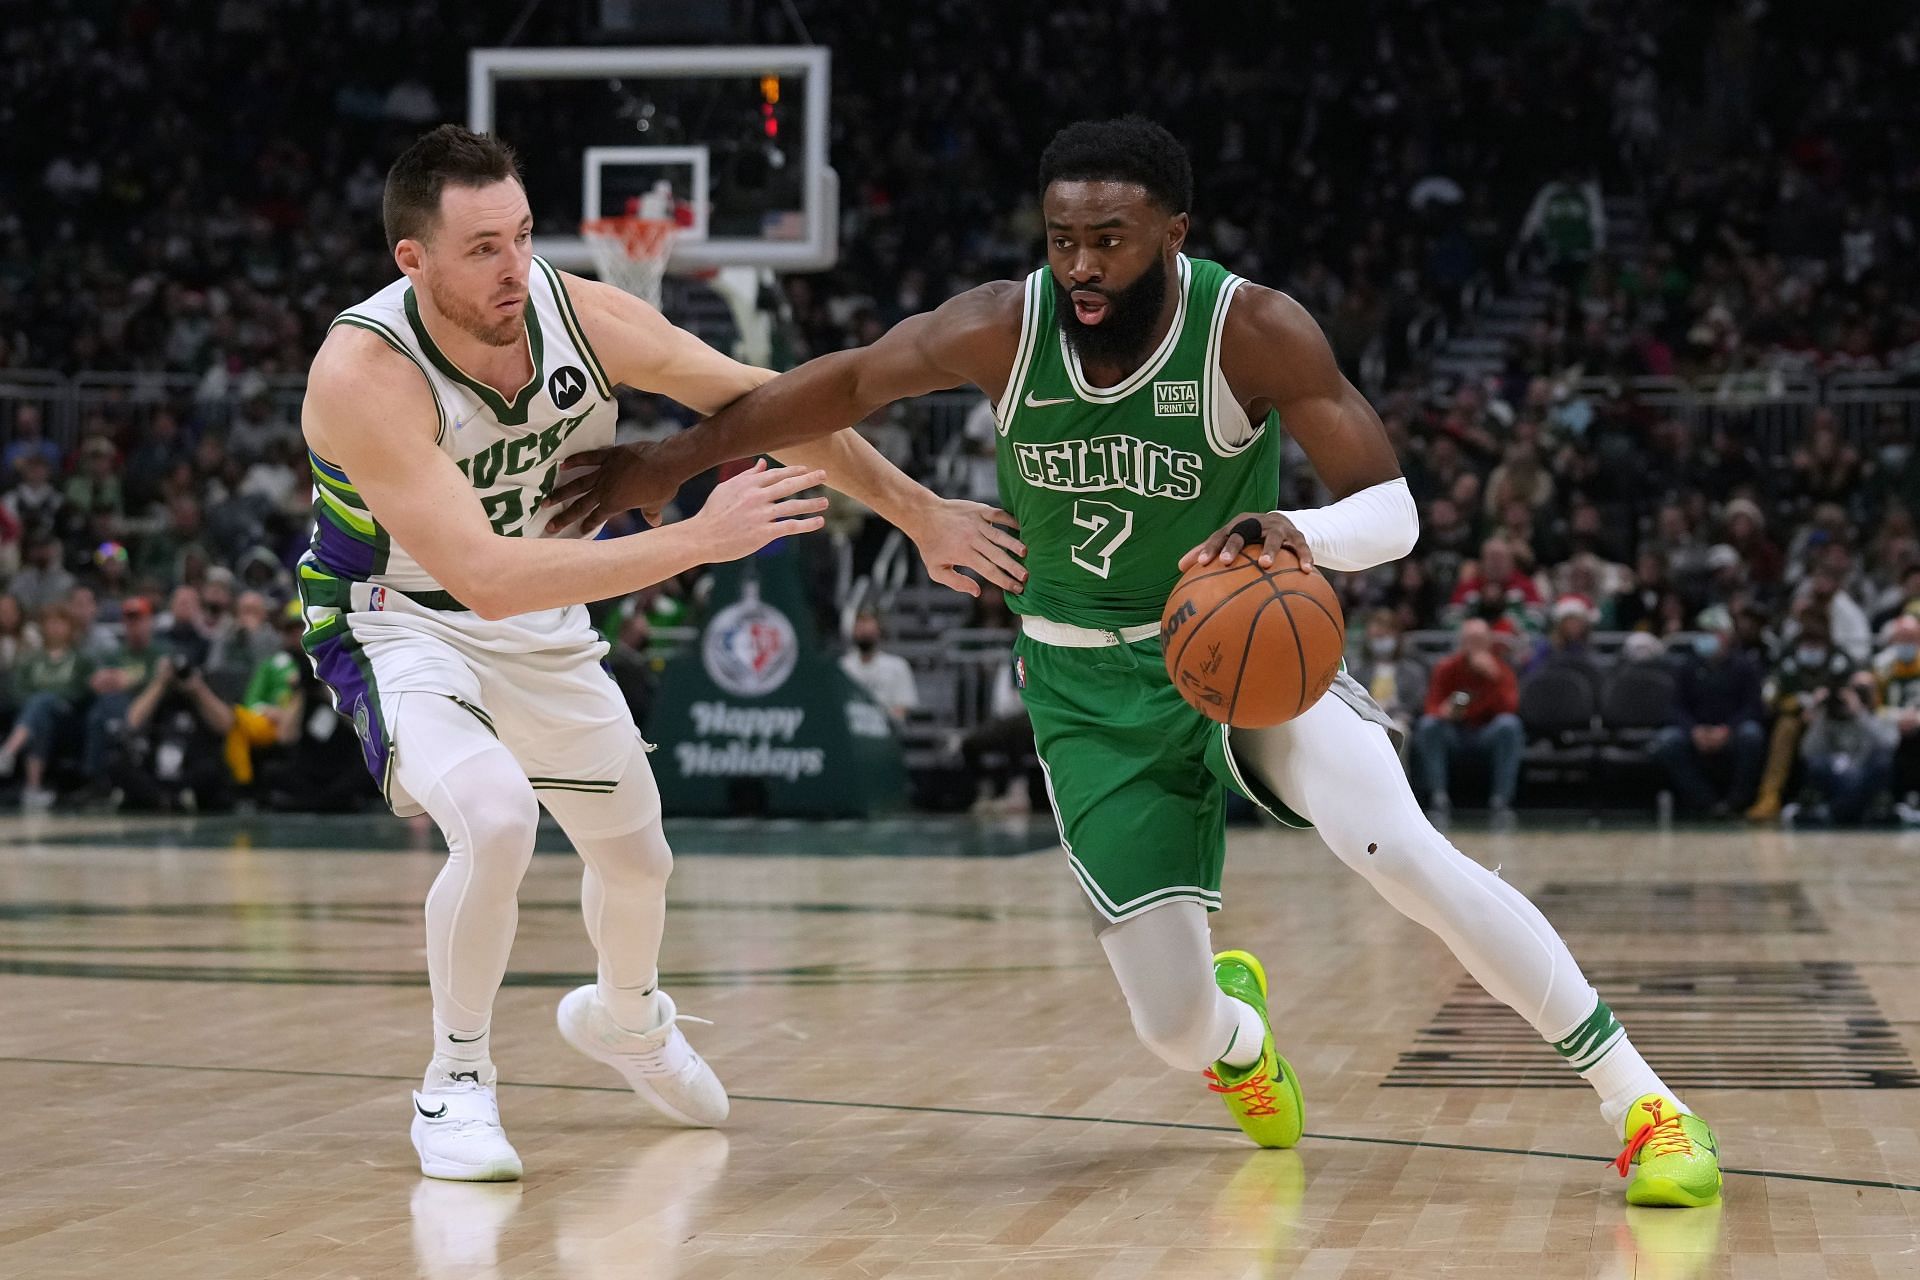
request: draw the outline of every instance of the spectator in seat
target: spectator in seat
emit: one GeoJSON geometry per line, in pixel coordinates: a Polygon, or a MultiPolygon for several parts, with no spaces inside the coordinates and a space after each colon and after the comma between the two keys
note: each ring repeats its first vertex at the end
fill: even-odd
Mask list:
{"type": "Polygon", "coordinates": [[[1378,608],[1369,615],[1360,651],[1349,670],[1400,728],[1403,744],[1410,742],[1412,725],[1424,708],[1428,674],[1423,664],[1405,651],[1404,632],[1397,614],[1392,609],[1378,608]]]}
{"type": "Polygon", "coordinates": [[[1766,748],[1761,673],[1756,663],[1734,646],[1732,616],[1724,606],[1712,606],[1700,614],[1694,655],[1679,668],[1675,701],[1676,722],[1656,736],[1651,753],[1664,769],[1684,808],[1719,819],[1748,806],[1753,800],[1766,748]],[[1717,787],[1713,775],[1723,779],[1717,787]]]}
{"type": "Polygon", "coordinates": [[[1745,815],[1753,822],[1771,822],[1778,818],[1816,695],[1840,683],[1844,683],[1853,670],[1853,663],[1831,643],[1825,614],[1814,609],[1802,617],[1794,645],[1776,665],[1765,684],[1763,699],[1774,714],[1767,757],[1755,801],[1745,815]]]}
{"type": "Polygon", "coordinates": [[[1504,538],[1494,537],[1482,543],[1480,559],[1464,567],[1448,606],[1448,618],[1456,625],[1470,617],[1485,621],[1492,630],[1520,636],[1540,629],[1543,601],[1533,580],[1519,569],[1512,548],[1504,538]]]}
{"type": "Polygon", "coordinates": [[[1878,684],[1880,717],[1892,726],[1897,735],[1890,784],[1900,798],[1898,810],[1903,823],[1920,824],[1920,618],[1907,613],[1897,618],[1888,629],[1888,644],[1875,658],[1874,671],[1878,684]]]}
{"type": "Polygon", "coordinates": [[[12,579],[8,589],[30,616],[38,616],[47,609],[66,600],[77,582],[61,563],[61,543],[50,535],[31,537],[26,544],[23,567],[12,579]]]}
{"type": "MultiPolygon", "coordinates": [[[[1822,565],[1808,576],[1794,602],[1795,615],[1804,617],[1815,611],[1827,619],[1832,644],[1844,652],[1855,664],[1864,664],[1871,656],[1872,630],[1866,613],[1844,588],[1843,572],[1836,572],[1835,562],[1823,561],[1822,565]]],[[[1836,560],[1844,566],[1846,558],[1843,552],[1836,560]]]]}
{"type": "Polygon", "coordinates": [[[841,668],[899,723],[919,704],[917,686],[911,667],[903,657],[880,650],[881,626],[877,612],[864,610],[857,615],[851,634],[853,648],[841,657],[841,668]]]}
{"type": "Polygon", "coordinates": [[[1436,822],[1451,817],[1450,782],[1455,761],[1463,755],[1485,756],[1491,769],[1490,810],[1496,821],[1510,818],[1526,736],[1518,714],[1518,682],[1512,669],[1496,649],[1493,631],[1483,618],[1469,618],[1459,626],[1459,648],[1436,666],[1428,685],[1424,714],[1418,726],[1414,750],[1419,779],[1436,822]]]}
{"type": "Polygon", "coordinates": [[[47,766],[57,746],[78,724],[79,709],[87,692],[88,662],[76,647],[72,618],[61,604],[47,608],[40,617],[41,647],[24,658],[15,672],[14,691],[21,707],[14,727],[0,746],[0,774],[11,774],[17,761],[24,753],[26,773],[21,799],[22,809],[32,812],[50,809],[55,796],[46,784],[47,766]]]}
{"type": "Polygon", "coordinates": [[[1784,562],[1779,547],[1766,535],[1764,517],[1759,505],[1750,499],[1740,497],[1729,500],[1722,512],[1724,543],[1739,553],[1749,582],[1758,587],[1771,588],[1778,585],[1783,574],[1784,562]]]}
{"type": "Polygon", "coordinates": [[[1552,630],[1536,643],[1525,666],[1525,672],[1530,675],[1549,666],[1566,666],[1578,668],[1598,683],[1598,668],[1591,644],[1591,636],[1596,611],[1590,600],[1578,595],[1565,595],[1556,600],[1552,612],[1552,630]]]}
{"type": "Polygon", "coordinates": [[[1887,787],[1899,734],[1894,724],[1877,716],[1877,684],[1872,672],[1862,670],[1837,685],[1817,691],[1802,750],[1807,772],[1808,791],[1814,798],[1811,813],[1806,815],[1817,822],[1851,826],[1867,818],[1875,800],[1887,787]]]}
{"type": "Polygon", "coordinates": [[[101,660],[89,678],[93,699],[87,713],[82,766],[91,786],[101,784],[107,777],[111,745],[126,719],[128,709],[139,691],[149,683],[166,648],[155,637],[152,605],[144,597],[134,596],[122,603],[123,641],[101,660]]]}

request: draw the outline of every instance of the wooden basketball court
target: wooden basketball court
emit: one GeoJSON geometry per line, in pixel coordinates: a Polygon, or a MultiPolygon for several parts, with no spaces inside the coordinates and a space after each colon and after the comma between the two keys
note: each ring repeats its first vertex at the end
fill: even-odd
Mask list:
{"type": "Polygon", "coordinates": [[[552,1006],[593,969],[575,905],[579,866],[551,834],[524,887],[521,931],[494,1024],[503,1116],[528,1170],[522,1184],[462,1185],[421,1179],[407,1137],[409,1094],[429,1046],[419,904],[440,863],[429,831],[374,819],[151,822],[70,819],[0,828],[0,1276],[213,1280],[282,1277],[1209,1277],[1909,1277],[1920,1275],[1919,836],[1559,831],[1457,838],[1541,902],[1654,1063],[1716,1125],[1730,1173],[1722,1209],[1627,1210],[1592,1095],[1517,1018],[1479,995],[1439,944],[1383,906],[1308,835],[1236,830],[1216,942],[1254,948],[1268,963],[1282,1041],[1307,1086],[1309,1137],[1295,1153],[1250,1149],[1198,1079],[1171,1074],[1137,1044],[1047,822],[682,825],[663,978],[684,1011],[715,1020],[689,1031],[734,1093],[734,1119],[720,1133],[673,1130],[557,1037],[552,1006]]]}

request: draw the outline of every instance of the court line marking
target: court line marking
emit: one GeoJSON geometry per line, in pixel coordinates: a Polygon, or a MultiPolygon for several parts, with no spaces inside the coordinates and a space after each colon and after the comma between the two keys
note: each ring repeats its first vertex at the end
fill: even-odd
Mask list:
{"type": "MultiPolygon", "coordinates": [[[[1237,1127],[1197,1123],[931,1105],[822,1099],[734,1093],[734,1100],[786,1105],[1076,1123],[1238,1135],[1237,1127]]],[[[400,1082],[413,1082],[418,1076],[318,1070],[72,1059],[0,1054],[0,1063],[51,1065],[400,1082]]],[[[1545,1158],[1610,1165],[1614,1157],[1558,1151],[1326,1133],[1308,1131],[1304,1136],[1318,1141],[1545,1158]]],[[[1919,1184],[1749,1168],[1723,1167],[1724,1175],[1920,1193],[1919,1184]]],[[[500,1087],[623,1094],[632,1092],[622,1087],[500,1080],[500,1087]]]]}

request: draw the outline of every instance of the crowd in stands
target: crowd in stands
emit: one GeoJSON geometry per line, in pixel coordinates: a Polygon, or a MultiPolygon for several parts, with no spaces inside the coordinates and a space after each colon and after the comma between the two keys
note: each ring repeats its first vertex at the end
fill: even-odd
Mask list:
{"type": "MultiPolygon", "coordinates": [[[[1346,371],[1374,397],[1421,505],[1422,543],[1405,562],[1342,580],[1359,665],[1406,725],[1412,776],[1436,810],[1453,803],[1455,764],[1484,756],[1494,812],[1528,800],[1523,760],[1540,738],[1522,713],[1529,681],[1570,664],[1673,668],[1672,721],[1643,743],[1684,811],[1843,820],[1898,815],[1920,800],[1920,452],[1897,405],[1864,429],[1818,410],[1785,435],[1592,386],[1578,375],[1873,370],[1919,382],[1920,12],[1871,0],[1838,25],[1801,6],[1619,0],[1459,7],[1381,0],[1362,24],[1324,7],[1127,0],[1108,6],[800,0],[755,8],[740,41],[810,39],[834,48],[834,162],[843,180],[842,263],[832,271],[782,282],[795,354],[855,345],[975,282],[1029,271],[1039,242],[1033,164],[1050,131],[1073,117],[1143,110],[1189,142],[1197,181],[1192,249],[1293,294],[1318,317],[1346,371]],[[1442,334],[1470,330],[1488,299],[1534,278],[1549,282],[1547,310],[1486,378],[1436,378],[1429,360],[1442,334]],[[1402,637],[1457,630],[1458,658],[1428,663],[1402,637]],[[1638,203],[1637,232],[1608,224],[1612,196],[1638,203]]],[[[355,803],[361,794],[307,795],[310,762],[351,753],[298,655],[290,576],[310,520],[305,458],[281,383],[302,373],[331,315],[392,277],[377,217],[384,163],[429,124],[463,113],[468,45],[582,42],[587,6],[226,0],[189,25],[152,1],[64,0],[11,16],[0,45],[0,370],[169,370],[194,388],[135,414],[108,403],[63,434],[26,398],[0,398],[0,769],[39,807],[57,784],[130,803],[355,803]]],[[[672,588],[609,615],[616,673],[644,707],[650,626],[680,617],[672,588]]],[[[918,467],[929,460],[894,417],[863,427],[889,456],[918,467]]],[[[946,475],[961,489],[991,486],[990,435],[946,475]]],[[[1298,454],[1289,458],[1288,506],[1320,500],[1298,454]]],[[[856,520],[845,532],[869,560],[878,540],[856,520]]]]}

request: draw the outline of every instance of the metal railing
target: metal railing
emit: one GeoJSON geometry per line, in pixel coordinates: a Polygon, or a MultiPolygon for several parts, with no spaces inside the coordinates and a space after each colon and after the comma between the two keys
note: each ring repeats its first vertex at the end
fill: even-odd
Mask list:
{"type": "MultiPolygon", "coordinates": [[[[1896,373],[1842,370],[1822,377],[1803,372],[1760,370],[1698,377],[1586,377],[1574,384],[1582,394],[1599,399],[1626,393],[1645,405],[1668,410],[1703,430],[1722,424],[1751,437],[1761,448],[1777,454],[1803,438],[1819,409],[1830,410],[1845,435],[1856,444],[1870,444],[1880,433],[1896,428],[1920,435],[1920,386],[1896,373]]],[[[74,448],[98,418],[117,431],[144,431],[162,411],[195,426],[226,427],[248,399],[264,395],[276,420],[297,421],[305,384],[304,375],[197,375],[158,371],[98,371],[71,375],[41,369],[0,369],[0,447],[12,440],[22,407],[37,408],[47,436],[65,449],[74,448]]],[[[981,400],[974,392],[945,392],[910,401],[904,409],[909,427],[923,441],[922,456],[940,459],[955,457],[966,417],[981,400]]]]}
{"type": "Polygon", "coordinates": [[[1873,371],[1840,371],[1821,377],[1803,372],[1759,370],[1697,377],[1648,376],[1627,378],[1587,377],[1574,384],[1581,394],[1598,400],[1624,394],[1649,407],[1664,409],[1703,431],[1723,426],[1752,440],[1764,452],[1778,455],[1804,439],[1820,409],[1830,410],[1844,437],[1856,445],[1867,445],[1895,424],[1910,436],[1920,431],[1920,386],[1896,373],[1873,371]]]}

